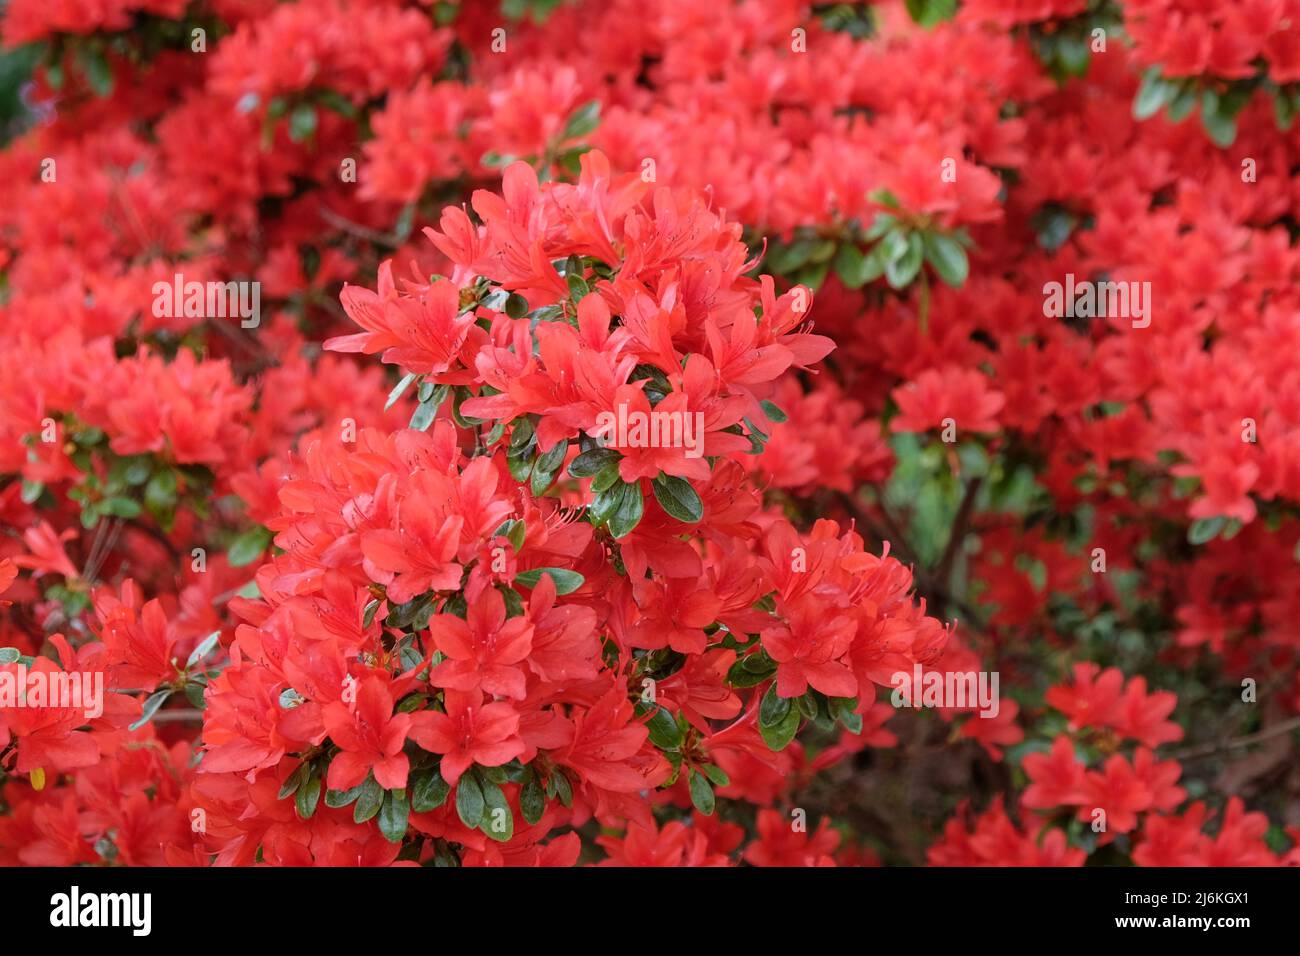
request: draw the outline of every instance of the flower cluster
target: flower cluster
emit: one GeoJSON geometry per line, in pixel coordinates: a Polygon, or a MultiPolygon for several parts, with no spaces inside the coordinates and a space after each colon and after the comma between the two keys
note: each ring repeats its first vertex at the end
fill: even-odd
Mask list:
{"type": "Polygon", "coordinates": [[[193,865],[1272,865],[1298,863],[1291,765],[1300,716],[1300,401],[1300,258],[1292,159],[1300,145],[1295,3],[1161,0],[922,3],[364,0],[12,2],[0,27],[0,133],[0,709],[0,864],[193,865]]]}

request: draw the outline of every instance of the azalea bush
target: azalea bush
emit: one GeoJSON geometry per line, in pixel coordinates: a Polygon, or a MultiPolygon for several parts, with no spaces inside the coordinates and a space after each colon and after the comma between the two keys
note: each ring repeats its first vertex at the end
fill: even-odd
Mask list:
{"type": "Polygon", "coordinates": [[[1298,3],[1170,0],[915,0],[863,3],[540,0],[111,0],[99,4],[8,0],[0,24],[0,632],[0,862],[9,865],[1274,865],[1300,862],[1300,639],[1300,252],[1298,3]]]}

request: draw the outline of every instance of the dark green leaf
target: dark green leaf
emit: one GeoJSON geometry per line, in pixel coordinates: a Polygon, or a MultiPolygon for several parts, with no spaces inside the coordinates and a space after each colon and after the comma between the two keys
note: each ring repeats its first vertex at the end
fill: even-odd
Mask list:
{"type": "Polygon", "coordinates": [[[485,805],[485,800],[483,792],[478,782],[471,774],[467,772],[461,776],[456,786],[456,807],[458,815],[464,825],[471,828],[476,828],[483,816],[485,805]]]}
{"type": "Polygon", "coordinates": [[[1133,105],[1133,115],[1135,119],[1144,120],[1154,116],[1176,94],[1178,87],[1161,76],[1159,66],[1152,66],[1145,72],[1133,105]]]}
{"type": "Polygon", "coordinates": [[[1190,526],[1187,537],[1189,542],[1194,545],[1204,544],[1217,537],[1226,525],[1226,519],[1220,515],[1208,518],[1199,519],[1190,526]]]}
{"type": "Polygon", "coordinates": [[[546,799],[543,789],[535,773],[530,772],[520,791],[520,809],[525,820],[531,825],[536,825],[545,813],[546,799]]]}
{"type": "Polygon", "coordinates": [[[923,239],[925,258],[944,282],[953,287],[960,287],[966,280],[969,270],[969,264],[966,251],[958,241],[949,236],[931,232],[926,232],[923,239]]]}
{"type": "MultiPolygon", "coordinates": [[[[886,262],[885,273],[886,279],[892,289],[901,289],[907,286],[916,276],[920,270],[923,260],[923,245],[919,234],[914,232],[907,235],[905,241],[906,245],[901,255],[890,252],[890,260],[886,262]]],[[[900,233],[891,233],[891,237],[900,233]]]]}
{"type": "Polygon", "coordinates": [[[724,787],[729,785],[730,781],[729,777],[723,769],[715,765],[707,764],[695,768],[704,774],[716,787],[724,787]]]}
{"type": "Polygon", "coordinates": [[[409,805],[405,789],[385,791],[378,819],[379,829],[386,840],[393,843],[400,843],[406,834],[409,816],[409,805]]]}
{"type": "Polygon", "coordinates": [[[302,103],[294,108],[289,118],[289,137],[292,142],[301,142],[309,138],[316,132],[318,121],[316,108],[308,103],[302,103]]]}
{"type": "Polygon", "coordinates": [[[246,530],[234,539],[227,553],[227,561],[233,567],[242,567],[250,564],[262,555],[272,538],[271,532],[265,528],[259,525],[246,530]]]}
{"type": "Polygon", "coordinates": [[[172,689],[163,689],[151,694],[146,700],[142,708],[141,717],[130,725],[129,729],[133,731],[143,726],[149,722],[172,693],[172,689]]]}
{"type": "Polygon", "coordinates": [[[298,816],[303,819],[310,819],[315,813],[322,790],[322,779],[318,776],[310,776],[306,783],[298,789],[295,798],[295,805],[298,816]]]}
{"type": "Polygon", "coordinates": [[[354,808],[354,822],[363,823],[373,818],[379,813],[385,797],[385,792],[373,777],[368,777],[366,781],[362,784],[354,808]]]}
{"type": "Polygon", "coordinates": [[[277,799],[284,799],[295,794],[298,790],[309,778],[311,774],[311,764],[304,760],[286,779],[278,792],[277,799]]]}
{"type": "Polygon", "coordinates": [[[650,740],[657,747],[662,750],[671,750],[680,746],[683,739],[683,731],[672,714],[662,707],[657,707],[647,724],[650,740]]]}
{"type": "Polygon", "coordinates": [[[608,448],[593,448],[578,455],[570,464],[568,470],[569,474],[576,478],[592,477],[607,466],[618,462],[622,456],[618,451],[608,448]]]}
{"type": "Polygon", "coordinates": [[[617,509],[610,517],[608,523],[609,531],[615,539],[625,537],[639,524],[644,512],[644,504],[642,491],[639,481],[632,484],[626,484],[617,509]]]}
{"type": "Polygon", "coordinates": [[[490,838],[499,842],[508,842],[513,836],[514,821],[512,812],[501,788],[494,783],[487,783],[482,787],[484,807],[479,829],[490,838]]]}
{"type": "Polygon", "coordinates": [[[655,497],[665,512],[680,521],[691,523],[699,522],[703,516],[703,504],[698,494],[690,483],[681,477],[661,474],[651,482],[655,497]]]}
{"type": "Polygon", "coordinates": [[[435,768],[414,774],[411,795],[411,807],[416,812],[422,813],[432,811],[442,806],[446,801],[451,789],[437,768],[435,768]]]}
{"type": "Polygon", "coordinates": [[[325,802],[327,807],[336,809],[348,806],[355,802],[367,785],[364,783],[345,791],[333,790],[325,790],[325,802]]]}
{"type": "Polygon", "coordinates": [[[566,569],[546,567],[524,571],[516,575],[515,580],[519,583],[530,588],[535,587],[543,573],[551,577],[555,584],[557,595],[564,595],[574,592],[583,585],[585,579],[582,574],[566,569]]]}
{"type": "Polygon", "coordinates": [[[599,123],[600,111],[600,101],[592,100],[580,106],[569,118],[562,134],[562,140],[569,140],[583,137],[595,130],[599,123]]]}
{"type": "Polygon", "coordinates": [[[689,787],[692,803],[697,810],[708,817],[714,813],[716,800],[712,785],[702,773],[692,771],[689,780],[689,787]]]}

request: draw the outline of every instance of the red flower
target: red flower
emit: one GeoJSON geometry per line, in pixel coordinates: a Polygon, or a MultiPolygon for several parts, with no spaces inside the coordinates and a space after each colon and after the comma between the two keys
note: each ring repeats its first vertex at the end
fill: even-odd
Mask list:
{"type": "Polygon", "coordinates": [[[443,755],[440,767],[441,777],[454,787],[468,767],[476,764],[492,768],[507,763],[524,752],[524,746],[518,735],[519,715],[508,703],[483,703],[479,693],[465,693],[452,690],[446,693],[446,713],[435,711],[420,711],[411,717],[410,738],[426,750],[443,755]]]}
{"type": "Polygon", "coordinates": [[[526,617],[515,617],[507,620],[504,600],[496,589],[489,589],[469,607],[466,621],[447,613],[435,615],[429,620],[429,634],[436,647],[449,658],[435,668],[430,679],[435,686],[461,691],[478,691],[521,699],[525,696],[525,671],[521,664],[529,654],[534,629],[526,617]]]}
{"type": "Polygon", "coordinates": [[[342,750],[331,761],[327,779],[328,789],[347,790],[360,785],[372,772],[377,783],[385,789],[405,788],[410,762],[401,749],[414,723],[411,714],[393,714],[393,698],[387,677],[372,672],[357,683],[355,703],[351,705],[338,700],[323,707],[322,715],[331,740],[342,750]]]}

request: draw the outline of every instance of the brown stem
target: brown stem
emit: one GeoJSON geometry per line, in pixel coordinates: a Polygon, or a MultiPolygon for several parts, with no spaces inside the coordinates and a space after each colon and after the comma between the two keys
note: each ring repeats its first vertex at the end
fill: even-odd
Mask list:
{"type": "Polygon", "coordinates": [[[319,208],[320,215],[328,223],[334,227],[359,238],[393,249],[400,247],[401,241],[397,236],[383,233],[352,221],[321,204],[319,208]]]}
{"type": "Polygon", "coordinates": [[[947,544],[936,569],[936,576],[946,588],[956,555],[965,538],[973,509],[976,496],[982,483],[982,478],[977,476],[966,485],[965,491],[957,513],[954,519],[947,544]]]}
{"type": "Polygon", "coordinates": [[[1300,729],[1300,717],[1294,717],[1253,734],[1222,742],[1181,749],[1165,754],[1169,758],[1179,760],[1194,759],[1261,742],[1300,729]]]}

